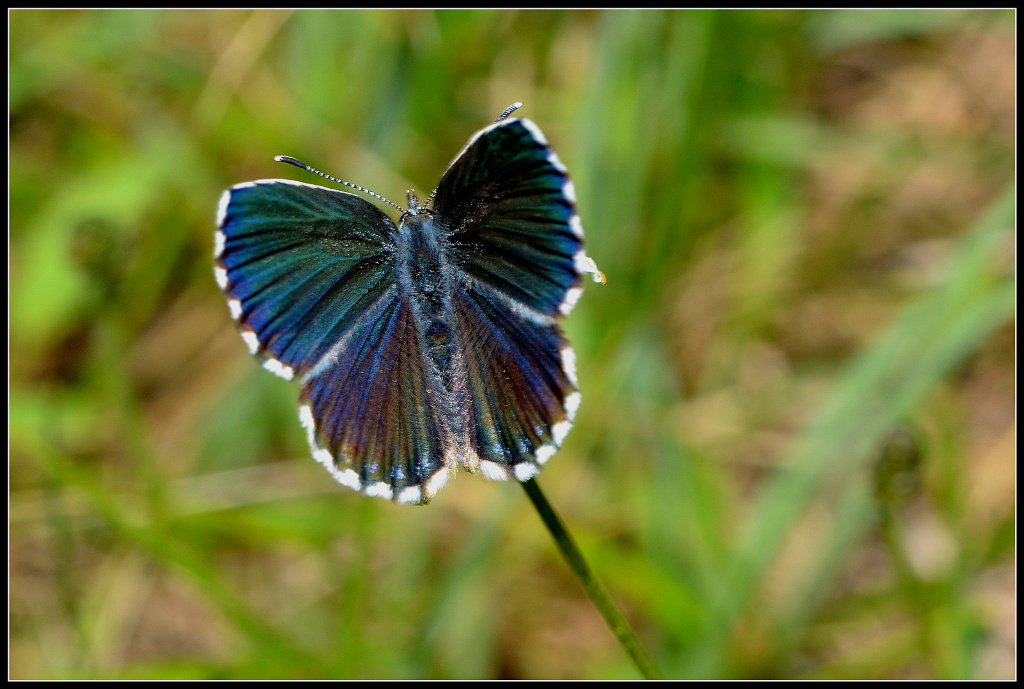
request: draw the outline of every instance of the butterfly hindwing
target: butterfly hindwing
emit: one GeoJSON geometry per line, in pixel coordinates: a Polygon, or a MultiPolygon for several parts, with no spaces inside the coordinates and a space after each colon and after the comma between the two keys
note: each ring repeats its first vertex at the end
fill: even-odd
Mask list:
{"type": "Polygon", "coordinates": [[[493,298],[504,300],[514,308],[526,309],[548,316],[569,313],[581,284],[582,232],[575,208],[574,191],[566,170],[534,123],[524,119],[503,120],[479,132],[456,158],[442,177],[433,206],[449,231],[448,240],[453,259],[471,283],[471,288],[493,298]]]}
{"type": "Polygon", "coordinates": [[[365,310],[378,301],[394,281],[394,224],[380,209],[355,195],[313,185],[283,180],[265,180],[237,185],[223,194],[215,246],[216,275],[251,352],[264,360],[264,366],[287,379],[307,371],[319,362],[365,310]]]}
{"type": "Polygon", "coordinates": [[[327,467],[340,483],[369,494],[414,504],[428,500],[448,480],[443,448],[446,435],[443,420],[438,418],[437,392],[425,383],[429,378],[409,300],[395,284],[378,304],[358,318],[335,348],[330,365],[303,383],[300,413],[315,458],[327,467]]]}
{"type": "Polygon", "coordinates": [[[581,397],[576,388],[574,355],[556,323],[530,318],[468,290],[454,297],[455,310],[465,348],[465,365],[472,407],[472,417],[470,445],[480,460],[480,466],[485,476],[494,479],[516,478],[524,482],[539,471],[539,467],[557,450],[571,425],[581,397]]]}

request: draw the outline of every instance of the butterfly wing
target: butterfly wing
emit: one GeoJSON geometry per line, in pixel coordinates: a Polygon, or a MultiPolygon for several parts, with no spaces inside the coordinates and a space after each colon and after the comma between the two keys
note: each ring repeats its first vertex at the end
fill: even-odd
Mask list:
{"type": "Polygon", "coordinates": [[[251,352],[261,358],[265,367],[287,379],[306,373],[318,365],[361,315],[382,298],[394,281],[394,224],[381,210],[357,196],[327,188],[285,180],[264,180],[236,185],[222,196],[215,239],[215,270],[218,283],[225,292],[232,313],[251,352]]]}
{"type": "Polygon", "coordinates": [[[472,408],[469,444],[483,474],[489,478],[501,480],[513,477],[523,481],[532,477],[560,446],[571,425],[580,401],[575,374],[575,355],[565,340],[558,325],[525,317],[503,304],[470,289],[455,296],[453,306],[465,347],[464,358],[472,408]]]}
{"type": "Polygon", "coordinates": [[[452,301],[463,343],[468,386],[473,409],[470,445],[476,456],[471,458],[488,478],[528,480],[557,449],[571,426],[580,398],[575,377],[575,358],[555,318],[568,313],[581,291],[582,275],[587,265],[572,185],[566,170],[535,125],[526,119],[503,120],[479,132],[467,145],[445,173],[436,192],[434,208],[447,233],[446,242],[459,284],[452,301]]]}
{"type": "Polygon", "coordinates": [[[262,359],[264,367],[286,378],[301,376],[302,384],[299,414],[315,458],[342,484],[363,492],[404,502],[424,502],[441,487],[448,477],[438,438],[444,438],[422,370],[423,358],[407,295],[401,293],[396,275],[396,227],[377,207],[352,194],[286,180],[266,180],[238,185],[227,191],[222,199],[215,242],[215,273],[250,351],[262,359]]]}
{"type": "Polygon", "coordinates": [[[428,376],[410,300],[393,284],[385,297],[360,317],[332,353],[331,365],[303,384],[300,414],[315,458],[342,484],[370,495],[412,503],[427,502],[449,478],[443,451],[446,428],[439,417],[437,391],[427,387],[428,376]]]}
{"type": "Polygon", "coordinates": [[[568,313],[578,296],[583,272],[582,232],[575,206],[575,193],[566,169],[539,130],[530,120],[515,119],[498,122],[475,135],[444,174],[437,189],[433,208],[449,227],[448,242],[457,265],[478,289],[498,298],[506,298],[523,309],[549,316],[568,313]]]}

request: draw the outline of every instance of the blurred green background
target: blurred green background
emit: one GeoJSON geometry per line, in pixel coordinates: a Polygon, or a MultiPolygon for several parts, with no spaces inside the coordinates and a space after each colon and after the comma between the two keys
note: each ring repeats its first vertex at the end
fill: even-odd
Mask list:
{"type": "Polygon", "coordinates": [[[565,326],[577,352],[584,403],[565,447],[540,475],[541,484],[665,674],[672,677],[1015,677],[1015,15],[1011,12],[490,12],[11,11],[10,18],[10,675],[16,678],[105,677],[630,678],[638,675],[559,556],[520,488],[462,474],[427,507],[398,506],[341,488],[311,459],[296,413],[297,387],[262,370],[237,335],[212,272],[213,216],[224,188],[266,176],[321,181],[271,159],[285,153],[401,202],[408,187],[428,194],[456,151],[514,100],[541,127],[573,175],[590,254],[608,277],[607,287],[591,285],[565,326]]]}

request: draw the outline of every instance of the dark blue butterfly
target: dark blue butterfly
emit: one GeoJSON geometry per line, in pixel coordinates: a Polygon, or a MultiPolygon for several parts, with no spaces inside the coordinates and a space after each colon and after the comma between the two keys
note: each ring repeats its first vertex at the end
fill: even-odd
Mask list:
{"type": "Polygon", "coordinates": [[[571,426],[580,401],[573,353],[556,320],[572,309],[581,292],[585,272],[604,280],[584,251],[573,187],[567,172],[536,125],[525,119],[504,119],[476,133],[448,167],[433,195],[433,211],[421,206],[412,192],[397,227],[376,205],[350,193],[278,178],[238,184],[224,193],[219,206],[215,239],[215,275],[247,345],[269,371],[301,383],[299,415],[315,458],[344,486],[401,503],[426,503],[444,485],[457,464],[491,479],[529,480],[558,449],[571,426]]]}

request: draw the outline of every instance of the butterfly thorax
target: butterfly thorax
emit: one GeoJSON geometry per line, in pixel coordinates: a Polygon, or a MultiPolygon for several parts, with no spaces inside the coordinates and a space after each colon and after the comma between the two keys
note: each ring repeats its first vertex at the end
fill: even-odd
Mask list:
{"type": "Polygon", "coordinates": [[[439,227],[432,212],[422,210],[416,214],[404,214],[399,227],[398,255],[399,281],[405,291],[405,296],[415,302],[421,311],[422,317],[429,321],[443,319],[450,310],[450,295],[452,272],[442,244],[439,227]]]}
{"type": "Polygon", "coordinates": [[[423,372],[430,405],[447,419],[450,436],[444,440],[448,450],[465,460],[467,454],[463,449],[468,442],[469,404],[463,349],[452,301],[455,274],[444,246],[443,234],[434,213],[421,208],[417,214],[404,214],[399,229],[398,277],[403,299],[409,306],[417,334],[418,344],[425,364],[423,372]]]}

